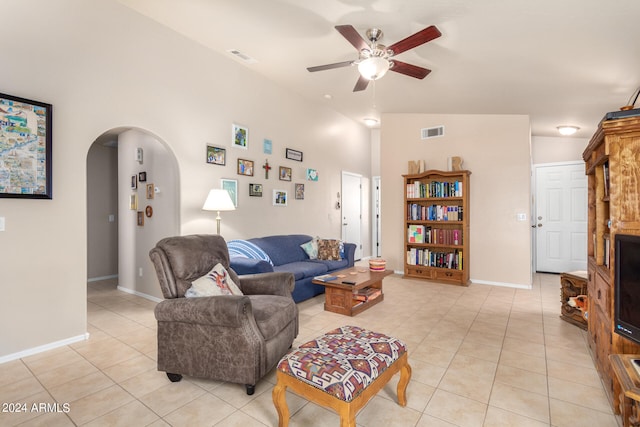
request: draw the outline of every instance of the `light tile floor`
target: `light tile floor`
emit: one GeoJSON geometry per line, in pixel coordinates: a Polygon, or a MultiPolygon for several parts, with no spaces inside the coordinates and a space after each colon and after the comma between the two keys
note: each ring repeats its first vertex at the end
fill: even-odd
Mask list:
{"type": "MultiPolygon", "coordinates": [[[[532,291],[475,284],[463,287],[404,279],[394,275],[384,279],[385,301],[352,318],[323,311],[324,296],[300,303],[300,333],[294,346],[337,326],[350,324],[397,336],[408,344],[413,375],[409,385],[407,408],[398,407],[395,398],[396,377],[356,416],[358,426],[470,427],[475,426],[582,426],[617,427],[620,419],[613,415],[588,351],[585,331],[559,319],[560,304],[559,275],[536,274],[532,291]]],[[[270,396],[276,377],[273,372],[259,383],[253,396],[246,395],[244,386],[186,377],[180,383],[170,383],[163,372],[156,372],[156,327],[153,311],[155,303],[117,290],[113,280],[88,284],[88,304],[89,340],[0,365],[0,403],[14,405],[11,412],[0,412],[0,425],[43,426],[182,426],[253,427],[276,426],[279,421],[270,396]],[[33,404],[51,404],[40,411],[32,411],[33,404]],[[15,413],[16,404],[27,411],[15,413]]],[[[290,426],[339,426],[339,417],[332,412],[288,392],[287,399],[291,415],[290,426]]]]}

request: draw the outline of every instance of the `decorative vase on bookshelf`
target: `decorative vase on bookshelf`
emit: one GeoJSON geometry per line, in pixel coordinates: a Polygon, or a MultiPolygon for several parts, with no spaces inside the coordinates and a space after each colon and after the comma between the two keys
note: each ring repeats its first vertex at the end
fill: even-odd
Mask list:
{"type": "Polygon", "coordinates": [[[405,235],[405,255],[404,273],[405,277],[426,279],[467,286],[469,279],[469,177],[471,172],[466,170],[456,171],[445,171],[431,170],[420,174],[404,175],[405,195],[404,199],[405,217],[404,223],[405,235]]]}

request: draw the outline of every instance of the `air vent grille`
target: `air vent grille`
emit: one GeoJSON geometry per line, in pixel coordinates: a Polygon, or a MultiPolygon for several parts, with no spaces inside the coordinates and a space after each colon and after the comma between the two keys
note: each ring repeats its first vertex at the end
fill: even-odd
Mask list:
{"type": "Polygon", "coordinates": [[[258,61],[257,60],[235,49],[229,49],[231,50],[227,50],[227,52],[235,56],[244,62],[249,63],[255,63],[258,61]]]}
{"type": "Polygon", "coordinates": [[[429,139],[437,137],[444,136],[444,126],[435,126],[437,127],[425,128],[421,129],[421,139],[426,140],[424,139],[429,139]]]}

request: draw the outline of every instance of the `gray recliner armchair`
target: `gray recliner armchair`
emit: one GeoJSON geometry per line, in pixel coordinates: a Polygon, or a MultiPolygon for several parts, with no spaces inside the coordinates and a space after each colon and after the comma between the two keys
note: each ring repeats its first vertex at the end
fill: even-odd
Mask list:
{"type": "Polygon", "coordinates": [[[229,255],[225,240],[220,235],[190,235],[165,238],[159,241],[150,253],[165,300],[156,305],[155,314],[158,324],[157,338],[158,344],[158,370],[166,372],[171,382],[180,381],[183,375],[226,381],[246,385],[247,394],[253,394],[257,382],[275,366],[283,355],[287,353],[298,333],[298,310],[291,296],[294,286],[294,276],[290,273],[267,273],[239,276],[229,267],[229,255]],[[183,297],[193,281],[205,275],[218,263],[222,264],[244,295],[230,295],[190,298],[183,297]]]}

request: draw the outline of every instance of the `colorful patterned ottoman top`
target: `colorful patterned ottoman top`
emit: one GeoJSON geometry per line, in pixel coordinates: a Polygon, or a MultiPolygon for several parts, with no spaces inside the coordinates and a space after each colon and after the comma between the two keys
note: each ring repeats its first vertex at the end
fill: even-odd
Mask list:
{"type": "Polygon", "coordinates": [[[341,400],[349,402],[356,397],[388,368],[406,352],[406,346],[401,340],[354,326],[343,326],[304,344],[297,349],[283,357],[279,363],[277,370],[296,378],[341,400]]]}

